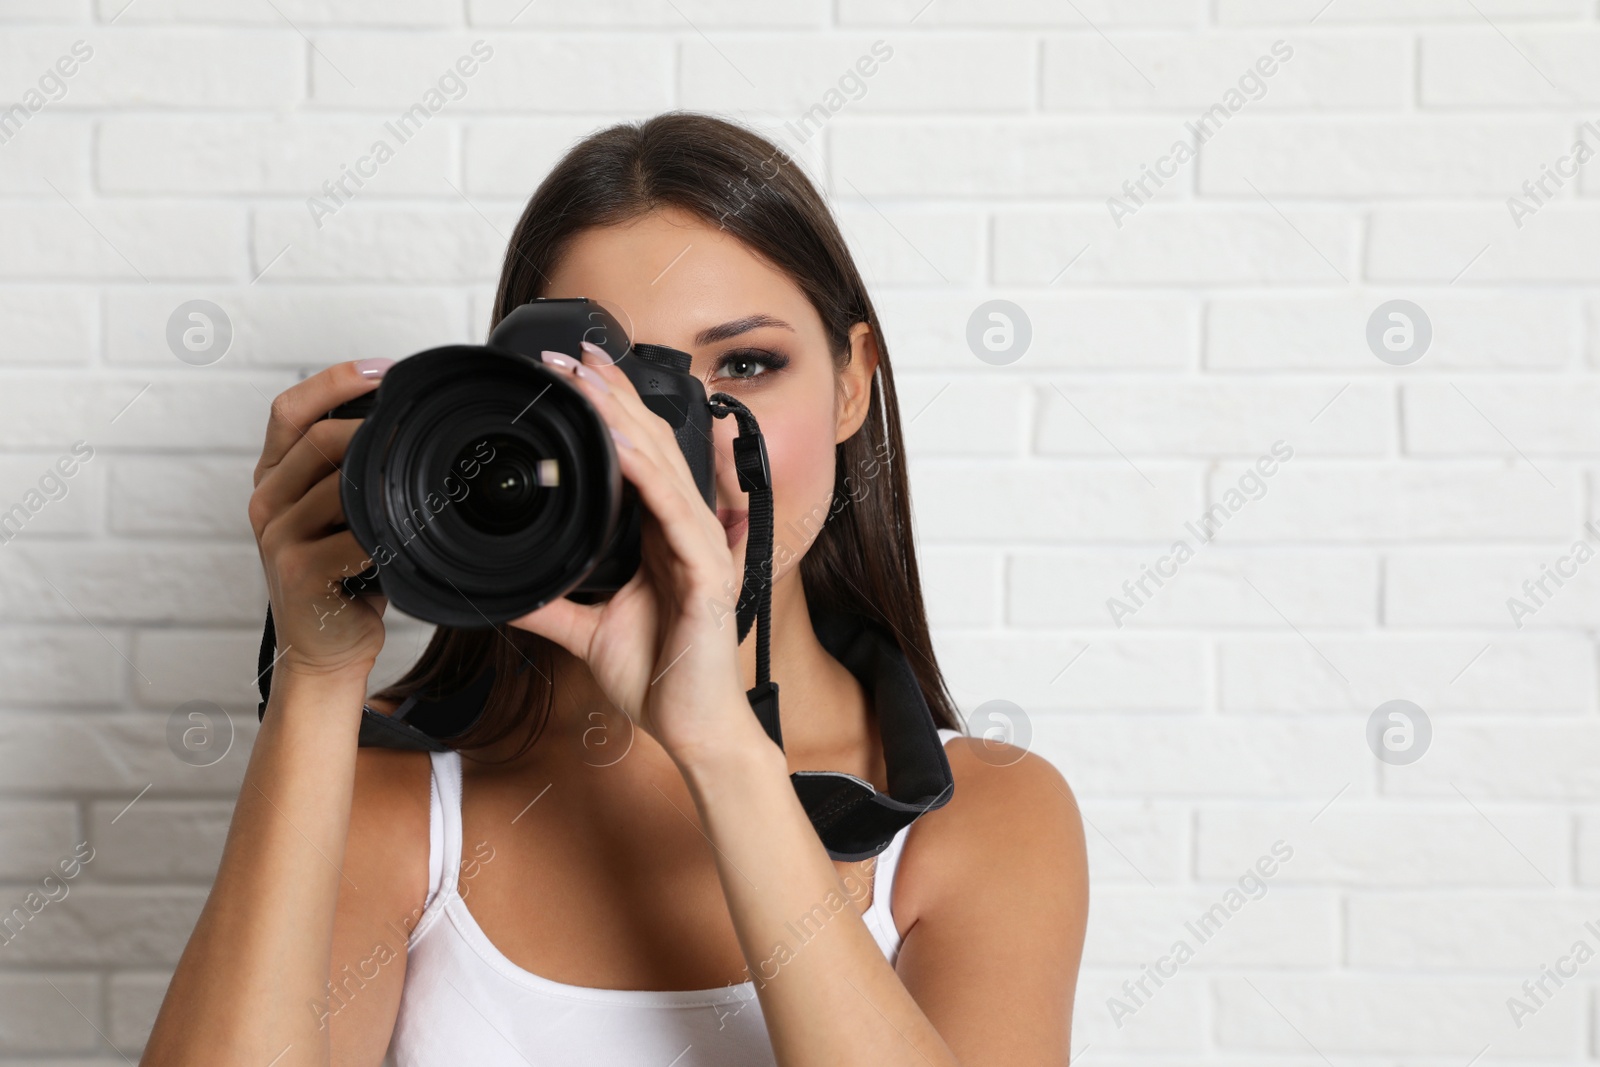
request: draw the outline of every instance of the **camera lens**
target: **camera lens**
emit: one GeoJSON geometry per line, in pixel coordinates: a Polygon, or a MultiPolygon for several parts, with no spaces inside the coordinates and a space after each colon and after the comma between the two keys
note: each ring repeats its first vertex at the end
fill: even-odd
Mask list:
{"type": "Polygon", "coordinates": [[[548,494],[540,490],[559,487],[561,463],[558,458],[540,455],[528,442],[504,435],[492,435],[459,452],[454,461],[454,469],[467,470],[473,458],[488,449],[494,457],[486,463],[462,502],[463,518],[473,528],[485,534],[509,534],[534,524],[548,494]]]}
{"type": "Polygon", "coordinates": [[[627,493],[601,417],[580,392],[547,368],[522,356],[484,346],[450,346],[421,353],[397,364],[385,378],[382,397],[347,454],[348,479],[341,491],[352,530],[382,568],[384,590],[397,610],[446,626],[478,626],[508,621],[574,588],[594,570],[618,527],[627,493]]]}

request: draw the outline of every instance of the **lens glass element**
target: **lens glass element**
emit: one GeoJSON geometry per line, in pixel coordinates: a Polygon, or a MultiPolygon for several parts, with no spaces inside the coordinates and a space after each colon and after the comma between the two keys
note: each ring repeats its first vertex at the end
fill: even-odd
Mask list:
{"type": "Polygon", "coordinates": [[[560,458],[539,455],[530,442],[503,434],[495,434],[460,451],[455,462],[456,469],[466,469],[474,456],[483,455],[486,448],[494,458],[484,464],[473,488],[462,501],[463,518],[472,527],[485,534],[509,534],[532,525],[547,502],[549,489],[560,485],[560,458]]]}

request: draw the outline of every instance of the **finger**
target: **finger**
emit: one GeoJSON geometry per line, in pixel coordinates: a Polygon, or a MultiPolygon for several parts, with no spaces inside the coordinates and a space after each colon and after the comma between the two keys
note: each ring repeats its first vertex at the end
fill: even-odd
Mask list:
{"type": "Polygon", "coordinates": [[[658,522],[668,546],[691,570],[696,581],[718,586],[731,562],[724,529],[697,494],[692,499],[685,492],[679,479],[672,477],[643,449],[618,445],[617,452],[622,472],[636,487],[641,499],[658,522]]]}
{"type": "Polygon", "coordinates": [[[301,541],[314,540],[334,532],[345,522],[341,498],[341,474],[336,470],[325,476],[273,519],[262,532],[262,543],[264,548],[301,541]]]}
{"type": "Polygon", "coordinates": [[[566,366],[565,361],[575,357],[564,352],[544,352],[541,357],[565,357],[562,362],[551,365],[569,372],[587,397],[610,397],[611,409],[618,418],[609,419],[636,444],[657,452],[662,468],[678,470],[693,481],[688,464],[669,424],[646,405],[633,382],[602,348],[582,341],[578,354],[578,366],[566,366]]]}
{"type": "MultiPolygon", "coordinates": [[[[636,393],[620,393],[609,384],[597,380],[592,368],[568,366],[566,362],[572,358],[564,354],[546,351],[540,354],[550,366],[566,373],[575,386],[593,405],[609,428],[620,433],[631,443],[649,454],[660,469],[675,470],[667,449],[682,455],[674,437],[670,444],[663,442],[650,423],[664,424],[663,420],[643,406],[636,393]]],[[[687,481],[692,481],[685,464],[680,476],[687,481]]]]}
{"type": "MultiPolygon", "coordinates": [[[[590,382],[579,379],[581,386],[604,418],[621,429],[641,459],[631,468],[624,462],[622,472],[639,487],[652,512],[664,524],[670,521],[673,534],[691,532],[697,527],[703,537],[726,549],[726,533],[701,495],[674,436],[667,429],[665,441],[651,436],[645,428],[650,420],[665,428],[665,422],[644,408],[642,421],[617,402],[616,393],[602,393],[590,382]],[[653,497],[643,492],[646,488],[635,471],[641,472],[657,495],[653,497]]],[[[631,448],[618,441],[616,450],[620,457],[631,448]]]]}
{"type": "Polygon", "coordinates": [[[510,625],[553,641],[575,657],[584,658],[598,623],[603,606],[579,604],[565,597],[561,597],[512,621],[510,625]]]}
{"type": "Polygon", "coordinates": [[[256,470],[257,483],[265,472],[278,464],[298,440],[302,438],[312,424],[323,418],[330,409],[373,390],[378,385],[383,373],[394,361],[384,358],[337,363],[284,390],[272,402],[261,458],[256,470]]]}
{"type": "MultiPolygon", "coordinates": [[[[668,421],[646,405],[629,375],[602,349],[588,342],[581,342],[579,357],[583,367],[597,376],[608,386],[618,405],[636,420],[642,431],[659,450],[665,467],[679,471],[692,482],[693,478],[674,431],[668,421]]],[[[641,438],[634,435],[633,440],[640,442],[641,438]]],[[[576,374],[579,380],[584,380],[582,374],[576,374]]]]}
{"type": "Polygon", "coordinates": [[[571,355],[546,350],[540,354],[545,364],[558,372],[566,374],[568,379],[600,412],[605,423],[624,433],[631,441],[653,448],[658,447],[642,416],[649,413],[638,400],[636,391],[632,394],[635,404],[628,404],[626,395],[618,392],[621,387],[599,373],[599,368],[583,366],[582,370],[571,355]]]}
{"type": "MultiPolygon", "coordinates": [[[[643,451],[685,497],[699,504],[713,527],[722,528],[715,520],[715,513],[706,505],[675,436],[667,422],[644,405],[626,374],[609,363],[602,366],[584,365],[569,371],[572,380],[597,409],[608,425],[620,431],[636,447],[643,451]],[[597,374],[604,375],[603,384],[595,381],[597,374]]],[[[557,352],[543,355],[563,355],[557,352]]]]}
{"type": "Polygon", "coordinates": [[[291,506],[332,471],[338,470],[361,420],[323,420],[314,424],[293,444],[278,464],[263,474],[251,499],[252,518],[259,522],[257,532],[274,517],[291,506]]]}

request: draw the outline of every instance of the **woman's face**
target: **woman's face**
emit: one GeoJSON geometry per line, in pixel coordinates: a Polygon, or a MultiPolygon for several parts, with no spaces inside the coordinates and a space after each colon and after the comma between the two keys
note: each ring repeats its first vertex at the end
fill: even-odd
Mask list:
{"type": "MultiPolygon", "coordinates": [[[[855,432],[865,417],[877,352],[865,323],[852,330],[853,361],[837,372],[817,312],[795,284],[725,230],[678,209],[668,207],[623,225],[585,230],[575,238],[550,277],[544,296],[587,297],[601,302],[628,331],[632,341],[667,345],[693,355],[692,371],[710,394],[724,391],[744,403],[757,418],[765,440],[773,482],[775,583],[795,566],[828,517],[835,482],[835,445],[855,432]]],[[[717,515],[727,530],[735,565],[742,569],[748,496],[740,490],[731,452],[738,426],[730,417],[715,420],[717,515]]]]}

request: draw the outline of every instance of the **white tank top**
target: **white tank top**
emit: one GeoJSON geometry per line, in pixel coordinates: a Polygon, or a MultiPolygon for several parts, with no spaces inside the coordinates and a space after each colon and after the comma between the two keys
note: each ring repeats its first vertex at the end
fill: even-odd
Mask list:
{"type": "MultiPolygon", "coordinates": [[[[759,1002],[751,981],[707,989],[672,991],[606,989],[571,985],[541,977],[516,966],[489,941],[458,893],[455,877],[441,893],[444,874],[459,869],[462,854],[460,754],[449,751],[432,754],[429,863],[430,883],[423,912],[410,937],[404,987],[387,1059],[387,1067],[540,1067],[580,1063],[588,1067],[763,1067],[776,1064],[759,1002]]],[[[894,875],[909,826],[898,832],[878,858],[871,904],[861,917],[891,964],[895,962],[901,942],[890,911],[894,875]]],[[[960,733],[940,728],[942,744],[960,733]]]]}

